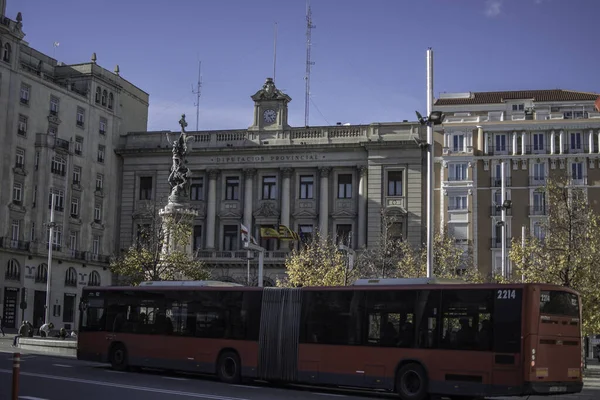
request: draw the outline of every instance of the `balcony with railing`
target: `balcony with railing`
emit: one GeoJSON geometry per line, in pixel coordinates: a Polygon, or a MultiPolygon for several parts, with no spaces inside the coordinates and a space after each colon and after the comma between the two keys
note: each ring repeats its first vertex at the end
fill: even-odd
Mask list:
{"type": "MultiPolygon", "coordinates": [[[[491,238],[490,243],[490,247],[493,249],[499,249],[502,247],[502,243],[501,238],[497,237],[495,238],[491,238]]],[[[512,239],[511,237],[507,237],[506,240],[506,248],[510,248],[512,239]]]]}
{"type": "MultiPolygon", "coordinates": [[[[494,205],[490,206],[490,215],[493,216],[501,216],[502,212],[502,206],[498,205],[494,205]]],[[[506,208],[506,214],[507,216],[511,216],[512,214],[512,208],[508,208],[507,210],[506,208]]]]}
{"type": "MultiPolygon", "coordinates": [[[[491,177],[490,180],[490,187],[501,187],[502,185],[502,179],[498,177],[491,177]]],[[[512,183],[511,178],[512,177],[505,177],[504,181],[506,187],[510,187],[512,183]]]]}
{"type": "Polygon", "coordinates": [[[569,184],[573,186],[584,186],[588,184],[588,182],[587,175],[572,175],[569,179],[569,184]]]}
{"type": "MultiPolygon", "coordinates": [[[[198,250],[196,256],[197,259],[205,261],[218,262],[226,262],[246,260],[248,255],[248,250],[223,251],[198,250]]],[[[264,258],[265,262],[284,262],[290,252],[285,251],[265,251],[264,258]]],[[[251,252],[251,254],[254,259],[258,259],[260,253],[256,252],[251,252]]]]}
{"type": "Polygon", "coordinates": [[[547,207],[544,205],[539,205],[537,206],[530,206],[529,209],[529,215],[532,216],[543,216],[547,215],[547,207]]]}
{"type": "Polygon", "coordinates": [[[68,140],[62,139],[50,134],[46,133],[36,133],[36,137],[35,146],[38,147],[47,147],[55,149],[63,150],[67,152],[70,150],[70,143],[68,140]]]}
{"type": "Polygon", "coordinates": [[[29,251],[30,247],[30,242],[28,241],[16,240],[12,239],[9,237],[2,237],[4,238],[0,238],[0,247],[6,249],[10,249],[20,251],[29,251]]]}
{"type": "Polygon", "coordinates": [[[110,256],[106,255],[96,254],[92,252],[85,252],[85,260],[88,261],[103,263],[108,264],[110,261],[110,256]]]}
{"type": "Polygon", "coordinates": [[[546,180],[547,180],[546,176],[541,176],[537,175],[539,176],[529,176],[529,186],[545,186],[546,184],[546,180]]]}

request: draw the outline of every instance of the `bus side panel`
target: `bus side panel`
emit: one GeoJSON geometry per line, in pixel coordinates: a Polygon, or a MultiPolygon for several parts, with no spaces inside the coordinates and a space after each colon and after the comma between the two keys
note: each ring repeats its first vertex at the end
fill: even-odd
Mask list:
{"type": "Polygon", "coordinates": [[[106,339],[107,332],[80,332],[77,338],[77,359],[85,361],[99,362],[103,363],[108,362],[108,343],[106,339]]]}

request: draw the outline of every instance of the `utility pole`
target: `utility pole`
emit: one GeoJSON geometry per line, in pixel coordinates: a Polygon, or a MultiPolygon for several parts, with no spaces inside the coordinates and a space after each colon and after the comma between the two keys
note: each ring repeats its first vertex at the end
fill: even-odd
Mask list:
{"type": "MultiPolygon", "coordinates": [[[[433,206],[434,184],[434,156],[433,151],[434,147],[433,134],[433,125],[428,122],[427,127],[427,192],[426,215],[427,237],[427,278],[432,278],[434,269],[433,250],[434,231],[433,226],[433,206]]],[[[434,92],[433,89],[433,53],[432,48],[427,48],[427,111],[428,119],[432,113],[434,92]]]]}
{"type": "Polygon", "coordinates": [[[193,85],[192,87],[192,93],[197,95],[195,104],[196,108],[196,131],[198,131],[199,127],[199,108],[200,104],[199,103],[201,95],[202,78],[201,73],[201,61],[199,61],[198,70],[198,79],[196,88],[195,89],[193,85]]]}
{"type": "Polygon", "coordinates": [[[310,81],[311,67],[315,64],[311,60],[311,32],[313,28],[316,28],[316,26],[312,24],[312,14],[310,5],[308,0],[307,0],[306,19],[306,61],[305,84],[305,126],[309,126],[310,93],[310,81]]]}
{"type": "Polygon", "coordinates": [[[501,272],[503,278],[507,278],[506,261],[506,208],[505,204],[506,200],[506,167],[504,159],[501,163],[501,202],[502,206],[501,211],[501,272]]]}

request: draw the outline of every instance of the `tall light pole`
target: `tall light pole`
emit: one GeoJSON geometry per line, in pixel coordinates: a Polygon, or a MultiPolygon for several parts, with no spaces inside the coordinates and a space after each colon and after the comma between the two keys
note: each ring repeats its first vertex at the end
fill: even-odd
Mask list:
{"type": "MultiPolygon", "coordinates": [[[[427,236],[427,278],[433,277],[433,204],[434,182],[433,170],[434,166],[433,159],[433,151],[434,147],[433,136],[433,127],[431,123],[427,123],[427,143],[428,147],[427,154],[427,193],[426,214],[427,236]]],[[[433,53],[432,48],[427,48],[427,116],[431,116],[433,105],[433,53]]]]}
{"type": "Polygon", "coordinates": [[[51,277],[52,259],[53,243],[55,224],[54,217],[55,197],[55,193],[51,192],[51,209],[50,213],[49,234],[48,250],[47,271],[46,296],[45,323],[49,323],[50,315],[51,288],[51,277]]]}
{"type": "Polygon", "coordinates": [[[507,231],[506,216],[507,212],[512,206],[512,202],[506,198],[506,161],[501,161],[501,231],[501,273],[504,278],[508,278],[510,274],[507,265],[507,245],[506,241],[507,239],[506,235],[507,231]]]}

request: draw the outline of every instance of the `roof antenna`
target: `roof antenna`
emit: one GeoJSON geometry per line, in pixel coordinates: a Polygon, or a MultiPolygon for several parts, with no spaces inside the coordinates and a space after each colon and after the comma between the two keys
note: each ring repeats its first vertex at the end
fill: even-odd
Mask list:
{"type": "Polygon", "coordinates": [[[315,64],[311,60],[311,30],[317,27],[312,24],[312,14],[310,4],[310,0],[307,0],[306,5],[306,61],[305,84],[305,127],[309,126],[309,119],[310,97],[310,82],[311,66],[315,64]]]}
{"type": "Polygon", "coordinates": [[[196,131],[198,131],[199,127],[199,103],[201,95],[202,78],[201,73],[201,61],[199,61],[198,72],[198,80],[196,88],[192,85],[192,93],[197,95],[195,104],[196,108],[196,131]]]}
{"type": "Polygon", "coordinates": [[[274,24],[274,40],[273,59],[273,81],[275,84],[276,72],[276,60],[277,40],[277,31],[278,25],[276,21],[274,24]]]}

